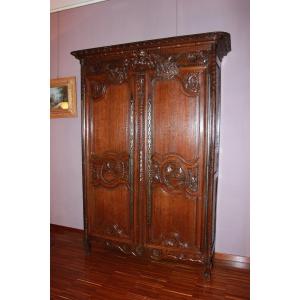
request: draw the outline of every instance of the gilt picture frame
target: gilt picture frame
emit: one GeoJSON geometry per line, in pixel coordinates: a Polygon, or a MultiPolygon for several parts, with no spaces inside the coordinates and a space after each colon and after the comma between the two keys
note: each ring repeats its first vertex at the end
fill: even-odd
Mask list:
{"type": "Polygon", "coordinates": [[[64,118],[77,117],[77,111],[76,88],[76,77],[66,77],[62,78],[50,79],[50,118],[64,118]]]}

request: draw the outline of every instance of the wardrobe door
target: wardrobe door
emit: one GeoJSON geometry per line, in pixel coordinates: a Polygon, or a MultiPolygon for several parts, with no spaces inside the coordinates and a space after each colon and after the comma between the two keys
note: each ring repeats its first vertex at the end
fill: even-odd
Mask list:
{"type": "Polygon", "coordinates": [[[171,65],[170,73],[161,74],[156,71],[150,72],[148,78],[148,95],[146,111],[146,154],[147,180],[145,244],[153,258],[168,258],[184,260],[202,261],[202,248],[204,236],[203,219],[203,199],[205,168],[204,164],[205,158],[205,105],[207,80],[206,75],[206,68],[201,66],[192,67],[173,65],[168,64],[164,69],[171,65]]]}
{"type": "Polygon", "coordinates": [[[96,76],[86,76],[86,83],[86,131],[85,138],[88,139],[86,153],[87,172],[86,176],[88,233],[90,237],[98,237],[104,239],[108,245],[124,248],[125,243],[131,244],[135,242],[134,227],[135,229],[134,216],[135,207],[134,194],[134,122],[135,102],[132,91],[130,80],[116,68],[111,70],[107,67],[108,71],[96,76]]]}

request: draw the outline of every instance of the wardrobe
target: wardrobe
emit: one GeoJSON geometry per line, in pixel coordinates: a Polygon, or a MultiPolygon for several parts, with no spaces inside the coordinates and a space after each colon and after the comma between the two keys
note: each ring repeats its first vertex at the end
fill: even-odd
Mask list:
{"type": "Polygon", "coordinates": [[[224,32],[205,33],[137,42],[75,51],[70,53],[80,60],[81,69],[82,155],[84,219],[84,238],[87,251],[90,251],[90,241],[95,241],[107,248],[116,249],[130,255],[147,257],[158,260],[162,259],[200,263],[205,277],[209,278],[214,254],[216,230],[216,209],[218,178],[218,166],[220,131],[221,63],[224,56],[231,50],[230,35],[224,32]]]}

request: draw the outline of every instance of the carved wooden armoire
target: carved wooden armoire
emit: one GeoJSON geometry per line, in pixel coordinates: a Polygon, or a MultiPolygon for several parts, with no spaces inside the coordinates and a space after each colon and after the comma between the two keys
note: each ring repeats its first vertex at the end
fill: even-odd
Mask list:
{"type": "Polygon", "coordinates": [[[216,224],[216,203],[218,176],[219,134],[221,68],[221,60],[231,49],[229,34],[224,32],[207,33],[174,37],[75,51],[71,53],[81,62],[82,125],[83,187],[85,241],[88,250],[91,240],[97,240],[107,247],[118,249],[124,253],[156,259],[169,259],[181,261],[194,261],[204,264],[204,276],[209,277],[214,253],[216,224]]]}

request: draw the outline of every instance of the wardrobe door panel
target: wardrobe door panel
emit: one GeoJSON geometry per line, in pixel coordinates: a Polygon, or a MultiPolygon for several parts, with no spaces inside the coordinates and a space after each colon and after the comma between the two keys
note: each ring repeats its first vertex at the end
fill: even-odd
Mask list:
{"type": "Polygon", "coordinates": [[[89,234],[111,240],[130,242],[134,239],[133,234],[133,191],[132,187],[133,183],[133,146],[134,102],[128,82],[118,83],[108,82],[107,76],[89,78],[87,86],[90,104],[90,132],[89,183],[88,203],[89,217],[89,234]]]}
{"type": "Polygon", "coordinates": [[[193,251],[199,254],[202,235],[202,203],[200,190],[204,189],[200,179],[203,175],[204,159],[204,110],[206,93],[205,89],[206,79],[204,68],[182,68],[178,76],[170,79],[155,78],[149,78],[149,97],[147,111],[149,116],[147,133],[149,144],[147,153],[148,169],[152,169],[148,173],[147,200],[147,243],[149,247],[181,251],[193,251]],[[190,77],[196,83],[189,88],[187,81],[190,77]]]}

